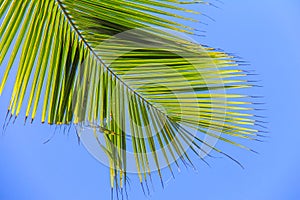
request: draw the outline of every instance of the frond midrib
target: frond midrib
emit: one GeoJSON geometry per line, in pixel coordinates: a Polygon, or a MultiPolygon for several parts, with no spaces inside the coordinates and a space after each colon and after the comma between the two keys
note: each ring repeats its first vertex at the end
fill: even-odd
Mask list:
{"type": "Polygon", "coordinates": [[[74,30],[78,36],[82,41],[84,44],[101,64],[104,67],[119,81],[128,89],[144,101],[145,103],[154,108],[161,113],[166,117],[170,119],[170,117],[164,112],[158,108],[152,103],[136,91],[133,89],[125,82],[111,69],[106,65],[100,57],[93,49],[88,43],[82,35],[79,30],[73,22],[71,18],[69,16],[60,0],[53,0],[56,1],[63,14],[66,18],[69,24],[74,30]]]}

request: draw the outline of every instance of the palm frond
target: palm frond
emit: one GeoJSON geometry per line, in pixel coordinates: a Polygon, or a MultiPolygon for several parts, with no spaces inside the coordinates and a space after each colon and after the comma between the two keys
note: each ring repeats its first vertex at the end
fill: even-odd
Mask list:
{"type": "Polygon", "coordinates": [[[223,91],[252,87],[252,83],[247,81],[247,72],[239,69],[234,57],[209,47],[204,47],[171,32],[175,31],[193,35],[197,29],[178,23],[176,19],[197,22],[192,18],[183,17],[184,13],[201,14],[185,8],[184,4],[209,4],[201,1],[109,0],[0,0],[0,16],[1,20],[0,35],[0,65],[5,66],[0,87],[2,94],[15,62],[18,63],[15,81],[8,110],[11,116],[18,117],[24,107],[25,119],[29,118],[33,121],[40,112],[41,121],[59,125],[73,123],[87,125],[103,133],[106,143],[101,146],[109,158],[111,171],[111,186],[123,188],[126,183],[127,169],[127,149],[132,148],[136,162],[136,167],[141,184],[151,176],[151,165],[155,165],[162,180],[162,161],[172,171],[172,160],[179,167],[179,159],[185,164],[192,162],[186,151],[186,145],[202,159],[201,153],[209,153],[204,149],[209,148],[233,159],[192,132],[202,133],[239,147],[252,150],[234,141],[234,138],[255,140],[259,132],[255,127],[257,123],[252,112],[254,108],[250,96],[242,95],[223,91]],[[131,145],[127,139],[128,134],[131,138],[131,145]]]}

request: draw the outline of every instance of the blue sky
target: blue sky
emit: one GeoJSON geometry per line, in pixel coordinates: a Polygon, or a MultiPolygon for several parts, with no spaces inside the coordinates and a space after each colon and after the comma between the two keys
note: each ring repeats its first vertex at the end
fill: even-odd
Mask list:
{"type": "MultiPolygon", "coordinates": [[[[198,172],[183,169],[181,173],[177,174],[176,181],[165,176],[166,186],[164,190],[160,188],[157,176],[154,183],[155,190],[150,198],[154,200],[167,199],[244,200],[295,200],[300,199],[300,152],[299,148],[300,134],[298,125],[300,121],[300,57],[300,0],[223,0],[223,4],[215,0],[220,9],[206,8],[206,14],[214,18],[215,22],[207,20],[208,25],[202,28],[207,31],[205,38],[198,38],[197,41],[237,54],[251,63],[251,67],[259,74],[258,78],[264,87],[258,90],[259,95],[265,96],[266,108],[264,115],[268,116],[270,136],[265,143],[250,144],[260,153],[257,155],[240,149],[224,146],[225,149],[245,166],[244,170],[239,167],[228,159],[210,159],[211,169],[199,161],[197,165],[198,172]]],[[[19,199],[30,200],[63,200],[67,199],[78,200],[84,199],[95,200],[110,199],[108,169],[99,163],[87,153],[83,146],[79,146],[73,129],[67,134],[46,125],[41,125],[37,122],[24,126],[21,119],[8,128],[4,135],[0,135],[0,200],[15,200],[19,199]],[[42,144],[51,137],[55,131],[55,135],[49,143],[42,144]]],[[[143,195],[135,177],[131,177],[130,199],[150,199],[143,195]]],[[[7,91],[0,97],[0,121],[4,120],[9,99],[7,91]]]]}

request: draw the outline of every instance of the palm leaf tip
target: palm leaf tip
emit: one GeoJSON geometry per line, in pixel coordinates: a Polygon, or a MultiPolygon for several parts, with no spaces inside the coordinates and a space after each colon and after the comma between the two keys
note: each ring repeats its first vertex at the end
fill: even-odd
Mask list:
{"type": "Polygon", "coordinates": [[[184,20],[193,20],[174,13],[192,11],[185,9],[182,5],[188,3],[198,3],[203,1],[148,1],[142,0],[130,1],[108,0],[56,0],[42,1],[26,0],[22,1],[12,0],[2,0],[0,12],[1,23],[0,32],[0,64],[5,67],[1,72],[2,78],[0,92],[2,92],[13,68],[16,67],[16,78],[9,105],[9,115],[18,117],[24,107],[25,117],[33,119],[40,113],[41,121],[59,125],[74,123],[80,125],[78,130],[85,129],[91,130],[95,143],[107,157],[111,175],[111,186],[123,188],[127,185],[127,173],[136,171],[141,183],[148,183],[153,170],[157,170],[161,181],[163,177],[161,169],[167,167],[173,175],[172,162],[179,168],[181,164],[193,166],[192,159],[185,151],[189,148],[202,159],[212,150],[232,158],[196,134],[200,133],[232,145],[251,150],[234,139],[247,139],[254,140],[260,133],[256,126],[259,122],[253,112],[255,106],[249,96],[229,92],[254,86],[247,79],[248,72],[240,69],[233,56],[209,47],[205,47],[181,37],[172,32],[192,33],[196,29],[181,24],[168,18],[178,18],[184,20]],[[135,163],[132,167],[131,162],[135,163]]]}

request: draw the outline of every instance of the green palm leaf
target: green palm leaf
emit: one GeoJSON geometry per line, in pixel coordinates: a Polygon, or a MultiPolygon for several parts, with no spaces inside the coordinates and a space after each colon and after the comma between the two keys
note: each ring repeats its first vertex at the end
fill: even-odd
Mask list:
{"type": "Polygon", "coordinates": [[[109,158],[111,171],[111,188],[118,186],[122,188],[126,185],[127,169],[127,150],[132,149],[136,162],[136,166],[141,184],[151,176],[151,162],[155,165],[161,179],[162,159],[172,173],[172,160],[179,167],[179,159],[185,164],[192,162],[186,151],[186,145],[202,159],[201,152],[207,154],[210,149],[232,158],[194,134],[193,131],[201,133],[242,148],[250,149],[234,141],[234,138],[255,140],[259,131],[254,127],[257,123],[251,111],[254,110],[249,96],[232,93],[224,93],[224,90],[247,88],[253,85],[246,80],[247,72],[239,69],[234,57],[212,48],[201,46],[171,31],[193,34],[198,30],[175,21],[186,20],[197,22],[192,18],[183,17],[183,13],[200,14],[191,10],[184,9],[185,4],[209,4],[201,1],[185,1],[169,0],[165,1],[143,0],[45,0],[0,0],[0,16],[1,20],[0,35],[0,65],[5,66],[0,87],[2,93],[15,63],[18,63],[14,85],[8,110],[11,116],[18,117],[24,107],[25,119],[29,118],[33,121],[40,112],[41,121],[57,125],[73,123],[91,127],[94,131],[103,133],[106,143],[100,145],[109,158]],[[127,142],[129,134],[131,142],[127,142]],[[156,152],[161,151],[161,156],[156,152]]]}

